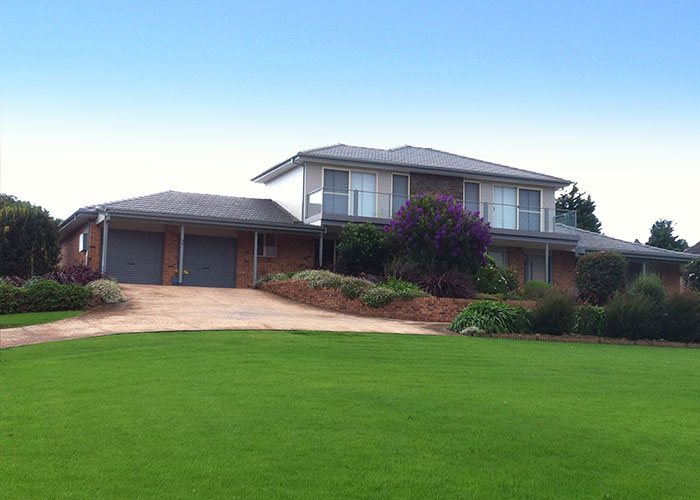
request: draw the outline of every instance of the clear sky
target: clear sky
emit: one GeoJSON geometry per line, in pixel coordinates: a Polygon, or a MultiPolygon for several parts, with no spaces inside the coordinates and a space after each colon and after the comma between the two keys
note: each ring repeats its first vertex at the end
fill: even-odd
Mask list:
{"type": "Polygon", "coordinates": [[[529,2],[192,2],[0,1],[0,190],[47,207],[56,217],[66,217],[80,206],[169,189],[246,196],[264,196],[264,189],[247,181],[255,174],[303,149],[336,143],[386,148],[406,144],[434,148],[576,180],[596,201],[606,235],[646,241],[651,224],[660,217],[677,221],[677,233],[693,245],[700,237],[700,1],[615,2],[545,1],[529,2]]]}

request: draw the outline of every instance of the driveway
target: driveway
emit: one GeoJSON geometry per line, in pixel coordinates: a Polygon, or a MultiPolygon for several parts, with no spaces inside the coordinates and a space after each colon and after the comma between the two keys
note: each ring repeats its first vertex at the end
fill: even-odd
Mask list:
{"type": "Polygon", "coordinates": [[[365,317],[335,312],[306,305],[259,290],[138,285],[120,285],[130,301],[122,304],[100,306],[76,317],[48,324],[0,330],[0,347],[8,347],[59,340],[99,336],[119,333],[199,330],[303,330],[380,332],[410,334],[445,334],[445,324],[428,323],[365,317]]]}

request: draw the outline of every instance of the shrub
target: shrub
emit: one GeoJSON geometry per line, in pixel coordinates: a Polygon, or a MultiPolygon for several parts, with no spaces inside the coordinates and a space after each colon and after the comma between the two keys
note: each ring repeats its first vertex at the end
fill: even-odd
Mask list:
{"type": "Polygon", "coordinates": [[[90,290],[84,286],[76,284],[69,284],[63,285],[51,280],[45,280],[29,288],[23,289],[25,309],[31,312],[70,310],[82,309],[92,294],[90,290]]]}
{"type": "Polygon", "coordinates": [[[606,336],[613,337],[635,339],[657,337],[659,333],[656,329],[655,312],[655,307],[652,301],[644,295],[618,292],[610,299],[606,309],[607,324],[606,329],[606,336]]]}
{"type": "Polygon", "coordinates": [[[73,265],[45,274],[43,277],[57,282],[63,284],[72,284],[70,283],[85,285],[89,283],[104,278],[101,272],[94,270],[84,265],[73,265]]]}
{"type": "Polygon", "coordinates": [[[345,277],[342,279],[341,288],[340,286],[341,291],[346,297],[351,298],[355,298],[361,296],[371,288],[374,287],[372,283],[364,279],[352,277],[345,277]]]}
{"type": "Polygon", "coordinates": [[[683,268],[683,278],[686,284],[690,289],[695,291],[700,292],[700,258],[696,258],[688,264],[683,268]]]}
{"type": "Polygon", "coordinates": [[[687,292],[669,296],[666,302],[666,314],[663,326],[663,337],[668,340],[672,340],[688,342],[700,342],[700,295],[692,292],[687,292]]]}
{"type": "Polygon", "coordinates": [[[653,316],[652,320],[654,324],[649,326],[658,332],[662,329],[664,319],[665,291],[661,278],[657,275],[653,274],[647,275],[639,275],[629,290],[629,293],[647,297],[652,303],[653,316]]]}
{"type": "Polygon", "coordinates": [[[16,286],[18,287],[22,285],[23,279],[18,276],[6,276],[4,277],[0,277],[0,284],[4,284],[16,286]]]}
{"type": "Polygon", "coordinates": [[[540,299],[534,312],[535,327],[537,332],[541,333],[558,335],[571,332],[574,325],[574,297],[566,291],[560,290],[551,290],[540,299]]]}
{"type": "Polygon", "coordinates": [[[29,288],[47,280],[46,278],[39,276],[33,276],[21,282],[21,288],[29,288]]]}
{"type": "Polygon", "coordinates": [[[257,280],[254,285],[254,288],[258,288],[264,283],[271,282],[280,281],[292,278],[295,273],[291,272],[292,273],[272,273],[265,276],[257,280]]]}
{"type": "Polygon", "coordinates": [[[487,256],[487,264],[479,269],[474,276],[478,292],[491,294],[504,293],[518,289],[518,278],[516,272],[511,268],[498,266],[494,260],[487,256]]]}
{"type": "Polygon", "coordinates": [[[415,263],[405,256],[401,256],[392,260],[385,266],[384,271],[385,276],[391,276],[405,281],[416,282],[421,274],[415,263]]]}
{"type": "Polygon", "coordinates": [[[292,279],[296,281],[304,281],[309,282],[309,285],[313,288],[340,288],[342,284],[343,276],[329,271],[321,270],[305,270],[297,272],[292,275],[292,279]]]}
{"type": "Polygon", "coordinates": [[[13,285],[4,283],[0,283],[0,314],[12,314],[20,312],[23,310],[24,302],[24,297],[22,289],[13,285]]]}
{"type": "Polygon", "coordinates": [[[524,324],[528,321],[528,314],[523,311],[522,308],[511,306],[501,302],[489,301],[478,301],[471,304],[459,313],[448,328],[452,331],[459,333],[464,332],[467,328],[474,327],[489,333],[526,333],[517,331],[524,328],[524,324]]]}
{"type": "Polygon", "coordinates": [[[432,296],[450,298],[473,298],[476,293],[475,286],[469,277],[462,273],[454,271],[445,271],[440,273],[426,274],[420,277],[417,282],[421,289],[432,296]]]}
{"type": "Polygon", "coordinates": [[[376,308],[382,307],[388,304],[396,298],[397,298],[396,293],[392,289],[376,286],[375,286],[364,292],[363,298],[366,305],[376,308]]]}
{"type": "Polygon", "coordinates": [[[550,283],[543,281],[536,281],[530,281],[526,283],[523,289],[522,295],[524,299],[529,300],[539,300],[549,293],[552,293],[555,289],[554,285],[550,283]]]}
{"type": "Polygon", "coordinates": [[[86,286],[92,292],[93,296],[97,297],[104,303],[109,304],[125,302],[127,299],[120,287],[119,284],[111,280],[105,279],[89,282],[86,286]]]}
{"type": "Polygon", "coordinates": [[[388,277],[386,282],[377,285],[378,287],[387,288],[393,291],[398,299],[410,299],[418,297],[423,297],[428,295],[417,285],[410,282],[392,277],[388,277]]]}
{"type": "Polygon", "coordinates": [[[397,212],[385,230],[395,241],[398,249],[417,265],[419,269],[432,273],[454,270],[470,273],[474,273],[485,264],[485,253],[491,241],[490,226],[476,213],[466,212],[462,204],[457,203],[452,197],[436,194],[429,194],[408,201],[397,212]]]}
{"type": "Polygon", "coordinates": [[[340,231],[338,244],[336,248],[337,254],[337,269],[343,274],[356,274],[360,273],[381,274],[388,255],[386,238],[385,233],[377,229],[372,223],[348,223],[340,231]]]}
{"type": "Polygon", "coordinates": [[[535,322],[534,317],[534,312],[530,309],[520,306],[510,306],[515,308],[517,312],[517,315],[514,323],[515,333],[530,333],[533,331],[535,322]]]}
{"type": "Polygon", "coordinates": [[[501,301],[503,301],[501,295],[490,294],[486,293],[476,293],[473,297],[473,299],[480,300],[501,301]]]}
{"type": "Polygon", "coordinates": [[[574,332],[583,335],[592,335],[601,336],[605,334],[606,328],[606,315],[605,308],[599,306],[583,305],[577,307],[575,311],[574,332]]]}
{"type": "Polygon", "coordinates": [[[639,294],[643,295],[650,299],[653,303],[661,305],[663,304],[665,297],[665,290],[661,278],[655,274],[648,274],[638,276],[629,290],[630,293],[639,294]]]}
{"type": "Polygon", "coordinates": [[[627,260],[619,252],[601,252],[593,254],[586,255],[578,259],[576,273],[576,285],[581,299],[585,302],[595,305],[605,305],[615,292],[625,288],[627,277],[627,260]]]}

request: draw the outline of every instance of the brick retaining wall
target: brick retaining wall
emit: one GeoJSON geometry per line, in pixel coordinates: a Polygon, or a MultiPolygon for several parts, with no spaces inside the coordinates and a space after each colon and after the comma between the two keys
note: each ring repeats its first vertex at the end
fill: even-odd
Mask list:
{"type": "MultiPolygon", "coordinates": [[[[420,297],[408,300],[400,300],[396,299],[384,307],[376,308],[367,306],[361,298],[350,299],[343,294],[340,289],[319,288],[315,289],[311,288],[307,282],[288,280],[263,283],[260,289],[294,300],[315,306],[338,311],[372,317],[382,317],[405,320],[448,323],[452,321],[459,312],[475,300],[469,299],[438,298],[434,297],[420,297]]],[[[507,301],[511,305],[519,305],[534,309],[535,303],[530,301],[507,301]]]]}

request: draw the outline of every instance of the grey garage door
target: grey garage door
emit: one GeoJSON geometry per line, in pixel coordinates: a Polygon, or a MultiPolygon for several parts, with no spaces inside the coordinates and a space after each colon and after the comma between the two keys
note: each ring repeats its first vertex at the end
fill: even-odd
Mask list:
{"type": "Polygon", "coordinates": [[[119,282],[141,284],[162,284],[163,233],[124,230],[110,229],[107,243],[107,274],[116,278],[119,282]]]}
{"type": "Polygon", "coordinates": [[[185,235],[184,248],[184,269],[189,272],[183,278],[183,285],[214,287],[235,287],[236,259],[236,238],[229,238],[193,235],[185,235]]]}

